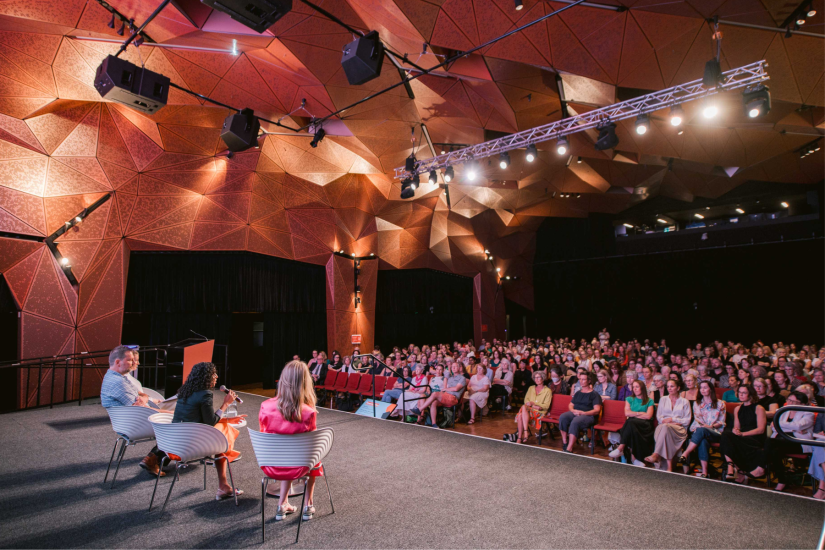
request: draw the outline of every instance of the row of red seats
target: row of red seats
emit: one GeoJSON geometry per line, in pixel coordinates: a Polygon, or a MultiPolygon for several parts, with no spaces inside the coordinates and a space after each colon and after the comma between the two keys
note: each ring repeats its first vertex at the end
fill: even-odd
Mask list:
{"type": "MultiPolygon", "coordinates": [[[[353,373],[349,374],[348,373],[329,370],[322,384],[317,384],[315,389],[329,391],[333,393],[347,393],[364,397],[371,397],[373,394],[372,374],[353,373]]],[[[380,399],[383,395],[385,390],[392,389],[397,381],[397,377],[389,376],[375,375],[375,396],[380,399]]]]}

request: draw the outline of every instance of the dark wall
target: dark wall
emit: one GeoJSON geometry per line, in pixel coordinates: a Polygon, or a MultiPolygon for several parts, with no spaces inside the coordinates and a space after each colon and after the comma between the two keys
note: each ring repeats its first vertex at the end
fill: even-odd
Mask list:
{"type": "Polygon", "coordinates": [[[265,388],[273,387],[282,367],[296,354],[308,359],[313,349],[323,349],[326,344],[326,275],[324,267],[248,253],[133,253],[130,260],[125,306],[123,342],[145,345],[163,345],[194,337],[191,330],[215,339],[217,344],[229,345],[229,360],[233,384],[263,382],[265,388]],[[264,325],[263,346],[256,346],[252,334],[253,323],[263,321],[264,325]]]}
{"type": "Polygon", "coordinates": [[[379,270],[377,284],[375,342],[385,354],[395,346],[406,346],[412,343],[419,345],[467,341],[473,337],[473,279],[428,269],[409,270],[379,270]]]}
{"type": "MultiPolygon", "coordinates": [[[[16,304],[4,277],[0,276],[0,362],[18,360],[18,336],[19,322],[16,304]]],[[[17,403],[17,368],[2,368],[0,372],[0,411],[13,410],[17,403]]]]}
{"type": "Polygon", "coordinates": [[[734,340],[749,344],[757,340],[817,344],[825,343],[825,251],[822,238],[803,241],[577,261],[534,264],[534,279],[539,335],[565,336],[590,339],[606,326],[614,338],[667,339],[670,345],[679,349],[697,342],[734,340]]]}

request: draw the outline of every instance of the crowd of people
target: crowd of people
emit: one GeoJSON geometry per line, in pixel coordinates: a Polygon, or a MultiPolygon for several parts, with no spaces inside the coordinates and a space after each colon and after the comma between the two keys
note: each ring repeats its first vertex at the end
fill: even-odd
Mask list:
{"type": "MultiPolygon", "coordinates": [[[[788,455],[812,454],[808,473],[820,482],[814,498],[825,499],[824,448],[796,444],[777,436],[771,425],[777,410],[784,405],[823,406],[825,395],[825,348],[809,345],[758,342],[751,345],[719,341],[678,351],[670,349],[666,342],[612,340],[606,328],[591,340],[527,338],[509,342],[499,340],[435,345],[396,347],[385,356],[377,346],[372,352],[377,361],[356,349],[352,356],[314,351],[308,364],[314,383],[322,384],[329,370],[399,376],[394,388],[385,392],[382,400],[398,403],[402,416],[417,415],[419,423],[438,428],[437,413],[441,407],[467,407],[469,425],[480,421],[491,407],[517,407],[515,434],[506,434],[503,439],[524,444],[540,430],[555,395],[571,395],[569,409],[557,419],[564,452],[574,452],[577,442],[588,437],[587,430],[598,422],[605,400],[624,401],[625,422],[619,432],[598,434],[611,457],[639,465],[649,464],[669,471],[679,466],[687,473],[695,453],[702,477],[709,477],[711,450],[718,447],[723,479],[740,484],[770,473],[777,483],[776,490],[784,491],[793,464],[788,455]],[[735,404],[730,412],[725,404],[735,404]]],[[[806,411],[786,411],[778,421],[783,430],[801,439],[825,439],[825,415],[806,411]]]]}

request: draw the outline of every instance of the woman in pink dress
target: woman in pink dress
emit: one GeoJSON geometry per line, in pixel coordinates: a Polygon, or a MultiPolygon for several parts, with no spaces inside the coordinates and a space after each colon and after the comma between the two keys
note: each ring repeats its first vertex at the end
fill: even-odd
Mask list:
{"type": "MultiPolygon", "coordinates": [[[[292,361],[284,367],[278,385],[277,396],[262,403],[259,415],[260,430],[265,433],[290,434],[297,434],[316,430],[316,396],[313,388],[312,379],[306,364],[300,361],[292,361]]],[[[312,469],[305,467],[262,467],[263,472],[269,477],[280,481],[280,498],[275,520],[279,521],[298,510],[289,504],[288,497],[292,481],[309,475],[307,487],[306,506],[303,511],[303,521],[311,520],[315,512],[313,496],[316,477],[323,475],[323,466],[319,463],[312,469]]]]}

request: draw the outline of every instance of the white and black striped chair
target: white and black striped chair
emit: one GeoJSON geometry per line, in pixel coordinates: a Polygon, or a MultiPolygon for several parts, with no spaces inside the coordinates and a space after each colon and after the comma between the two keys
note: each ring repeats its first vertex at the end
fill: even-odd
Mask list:
{"type": "MultiPolygon", "coordinates": [[[[204,489],[206,489],[206,465],[221,460],[227,460],[227,466],[236,506],[238,501],[231,469],[228,458],[216,456],[229,451],[229,443],[223,433],[211,426],[205,424],[190,422],[171,423],[173,415],[159,413],[150,417],[149,421],[154,431],[159,449],[167,455],[163,460],[162,468],[169,460],[176,463],[175,474],[161,512],[163,513],[170,497],[181,468],[186,468],[191,463],[201,463],[204,467],[204,489]]],[[[158,480],[156,480],[149,509],[151,511],[157,488],[158,480]]]]}
{"type": "MultiPolygon", "coordinates": [[[[249,432],[256,459],[260,467],[304,467],[311,469],[325,458],[333,446],[334,433],[331,428],[322,428],[315,431],[289,435],[264,433],[249,428],[249,432]]],[[[261,504],[262,538],[265,542],[265,511],[266,491],[270,478],[265,476],[262,480],[262,500],[261,504]]],[[[299,520],[296,538],[296,544],[299,538],[304,506],[306,502],[306,480],[305,482],[301,507],[298,512],[299,520]]],[[[325,467],[323,476],[327,487],[331,509],[334,514],[334,508],[330,491],[325,467]]]]}
{"type": "Polygon", "coordinates": [[[138,443],[155,440],[155,435],[148,418],[157,412],[147,407],[128,406],[108,407],[106,410],[110,417],[112,427],[117,436],[104,480],[106,482],[119,443],[121,443],[116,469],[113,476],[111,487],[114,487],[115,482],[118,471],[128,446],[133,446],[138,443]]]}

